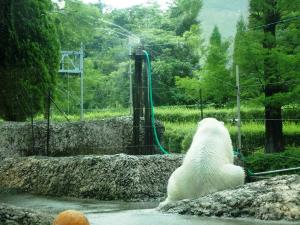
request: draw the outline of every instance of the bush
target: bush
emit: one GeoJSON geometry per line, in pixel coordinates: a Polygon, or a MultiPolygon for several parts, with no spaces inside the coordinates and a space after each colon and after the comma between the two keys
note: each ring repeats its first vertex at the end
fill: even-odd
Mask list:
{"type": "Polygon", "coordinates": [[[245,163],[246,167],[250,169],[253,172],[258,172],[274,170],[287,168],[298,167],[299,167],[300,163],[300,148],[290,147],[285,150],[285,151],[281,153],[265,154],[262,149],[260,149],[245,158],[245,163]]]}

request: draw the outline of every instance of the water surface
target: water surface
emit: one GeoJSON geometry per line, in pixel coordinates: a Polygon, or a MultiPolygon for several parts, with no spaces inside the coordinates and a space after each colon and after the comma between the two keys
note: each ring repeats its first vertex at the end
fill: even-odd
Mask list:
{"type": "Polygon", "coordinates": [[[83,200],[64,198],[45,197],[27,194],[22,194],[2,193],[0,196],[0,202],[22,207],[41,210],[50,213],[56,214],[66,209],[70,209],[82,211],[87,217],[92,225],[300,225],[300,222],[272,221],[263,221],[251,219],[235,219],[213,218],[190,216],[186,216],[170,214],[164,214],[155,210],[159,202],[133,202],[111,201],[83,200]]]}

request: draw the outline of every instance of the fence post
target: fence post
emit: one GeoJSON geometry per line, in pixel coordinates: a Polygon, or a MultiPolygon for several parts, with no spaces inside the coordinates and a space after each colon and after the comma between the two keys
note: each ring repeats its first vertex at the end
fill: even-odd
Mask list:
{"type": "Polygon", "coordinates": [[[241,124],[240,107],[240,91],[239,74],[239,67],[240,66],[236,65],[236,81],[237,97],[237,128],[238,142],[237,147],[240,152],[241,149],[241,124]]]}
{"type": "Polygon", "coordinates": [[[47,109],[46,107],[47,113],[46,111],[47,115],[47,129],[46,144],[46,148],[45,155],[47,156],[49,152],[50,140],[50,117],[51,109],[50,111],[51,107],[51,92],[52,91],[48,90],[47,99],[47,109]]]}
{"type": "Polygon", "coordinates": [[[201,116],[201,120],[202,120],[204,116],[203,115],[203,100],[202,95],[202,91],[201,87],[199,91],[200,93],[200,104],[201,116]]]}

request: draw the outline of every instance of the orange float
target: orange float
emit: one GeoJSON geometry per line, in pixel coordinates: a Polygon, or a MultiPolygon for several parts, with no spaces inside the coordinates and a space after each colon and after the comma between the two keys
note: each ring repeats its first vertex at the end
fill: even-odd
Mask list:
{"type": "Polygon", "coordinates": [[[78,211],[74,210],[67,210],[58,214],[58,215],[53,222],[53,224],[51,225],[90,225],[89,221],[87,219],[84,214],[78,211]]]}

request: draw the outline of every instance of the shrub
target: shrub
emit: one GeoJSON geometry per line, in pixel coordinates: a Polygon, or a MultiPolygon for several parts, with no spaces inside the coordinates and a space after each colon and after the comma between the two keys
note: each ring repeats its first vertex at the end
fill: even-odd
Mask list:
{"type": "Polygon", "coordinates": [[[265,154],[262,149],[260,149],[256,151],[252,154],[246,157],[245,158],[245,163],[246,167],[250,169],[253,172],[258,172],[274,170],[287,168],[298,167],[299,167],[300,163],[300,148],[290,147],[285,150],[285,151],[281,153],[265,154]]]}

